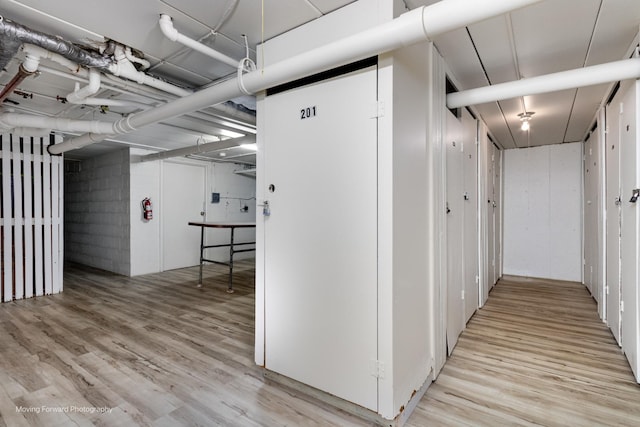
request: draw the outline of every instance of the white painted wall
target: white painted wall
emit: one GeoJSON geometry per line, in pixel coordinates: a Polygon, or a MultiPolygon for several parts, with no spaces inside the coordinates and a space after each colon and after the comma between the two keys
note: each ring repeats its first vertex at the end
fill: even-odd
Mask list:
{"type": "MultiPolygon", "coordinates": [[[[252,222],[256,221],[256,179],[236,173],[234,172],[242,169],[241,165],[230,163],[211,163],[208,171],[206,205],[206,221],[252,222]],[[220,203],[211,203],[211,196],[213,192],[220,193],[220,203]],[[245,205],[248,209],[247,211],[241,210],[245,205]]],[[[206,235],[206,244],[211,245],[229,243],[229,230],[218,230],[208,229],[206,235]]],[[[235,230],[234,238],[235,242],[255,242],[256,231],[252,228],[240,228],[235,230]]],[[[228,248],[213,248],[207,250],[206,258],[222,261],[228,261],[228,248]]],[[[255,257],[255,252],[247,252],[234,255],[234,260],[247,259],[255,257]]],[[[255,246],[244,246],[237,249],[247,249],[255,246]]]]}
{"type": "Polygon", "coordinates": [[[129,151],[125,149],[84,160],[81,164],[81,170],[77,173],[65,176],[65,256],[67,260],[125,275],[130,275],[130,250],[129,217],[130,213],[129,194],[129,151]]]}
{"type": "MultiPolygon", "coordinates": [[[[160,227],[161,161],[140,163],[137,159],[149,151],[137,149],[126,149],[84,160],[80,172],[66,175],[65,200],[65,253],[68,260],[126,275],[133,276],[161,271],[161,249],[162,239],[160,227]],[[144,197],[150,197],[154,205],[154,220],[143,221],[140,203],[144,197]]],[[[201,168],[203,164],[207,167],[208,196],[207,200],[206,219],[210,221],[255,221],[255,179],[233,173],[243,167],[235,164],[214,164],[207,162],[196,162],[201,168]],[[212,191],[219,192],[223,198],[219,205],[210,204],[212,191]],[[248,212],[240,212],[236,205],[242,202],[249,207],[248,212]]],[[[228,234],[208,237],[208,245],[213,242],[228,243],[228,234]]],[[[252,230],[237,233],[240,241],[253,240],[255,235],[252,230]]],[[[228,260],[228,253],[223,250],[219,256],[213,255],[215,259],[228,260]]],[[[238,254],[237,259],[252,257],[253,253],[238,254]]]]}
{"type": "MultiPolygon", "coordinates": [[[[131,192],[130,196],[131,212],[130,216],[131,232],[131,276],[158,272],[162,270],[161,255],[162,238],[159,218],[162,213],[159,209],[162,183],[161,174],[163,161],[139,163],[136,158],[149,152],[137,149],[131,149],[131,192]],[[140,202],[145,197],[150,197],[154,203],[154,220],[144,221],[141,216],[140,202]]],[[[205,197],[206,214],[204,221],[227,221],[250,222],[255,221],[256,206],[255,201],[255,179],[233,173],[243,167],[232,163],[214,163],[180,159],[171,159],[172,162],[178,161],[187,164],[192,164],[196,167],[207,166],[207,191],[205,197]],[[211,203],[211,192],[219,192],[221,199],[219,204],[211,203]],[[240,211],[240,205],[246,205],[250,209],[246,212],[240,211]]],[[[228,230],[208,230],[206,236],[206,245],[229,243],[228,230]]],[[[206,257],[215,260],[228,261],[228,249],[208,249],[206,257]]],[[[236,233],[236,242],[255,241],[255,229],[243,230],[238,229],[236,233]]],[[[255,256],[253,252],[236,254],[233,259],[247,259],[255,256]]]]}
{"type": "Polygon", "coordinates": [[[581,281],[581,255],[582,155],[582,143],[571,143],[505,151],[504,169],[504,274],[576,281],[581,281]]]}
{"type": "Polygon", "coordinates": [[[130,195],[129,202],[131,207],[129,220],[130,228],[131,276],[153,273],[161,271],[161,243],[159,214],[158,210],[160,198],[160,161],[142,163],[135,161],[138,156],[148,154],[148,151],[134,148],[130,150],[131,161],[130,166],[130,195]],[[154,220],[146,221],[142,219],[141,201],[148,196],[154,205],[154,220]]]}

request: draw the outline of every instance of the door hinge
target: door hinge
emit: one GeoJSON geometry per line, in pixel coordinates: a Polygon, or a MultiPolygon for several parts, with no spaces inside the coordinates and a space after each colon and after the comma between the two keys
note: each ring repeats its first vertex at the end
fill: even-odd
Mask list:
{"type": "Polygon", "coordinates": [[[380,379],[384,378],[384,363],[378,360],[371,360],[371,375],[375,377],[380,379]]]}
{"type": "Polygon", "coordinates": [[[372,112],[370,118],[377,118],[384,117],[385,113],[385,106],[383,101],[375,101],[372,106],[372,112]]]}
{"type": "Polygon", "coordinates": [[[463,289],[461,292],[461,299],[464,300],[465,298],[465,292],[463,289]]]}
{"type": "Polygon", "coordinates": [[[624,301],[620,301],[620,311],[621,313],[624,312],[624,301]]]}
{"type": "Polygon", "coordinates": [[[605,294],[608,295],[609,295],[609,286],[605,286],[605,294]]]}
{"type": "Polygon", "coordinates": [[[475,277],[475,283],[478,284],[479,282],[479,277],[477,274],[475,277]]]}

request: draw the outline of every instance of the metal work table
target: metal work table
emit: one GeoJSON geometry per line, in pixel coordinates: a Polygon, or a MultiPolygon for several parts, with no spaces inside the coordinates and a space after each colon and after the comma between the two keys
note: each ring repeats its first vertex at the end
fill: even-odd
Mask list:
{"type": "Polygon", "coordinates": [[[248,242],[238,243],[234,242],[234,232],[236,228],[255,228],[255,222],[189,222],[188,225],[201,227],[200,258],[199,278],[198,287],[202,287],[202,272],[204,262],[207,262],[229,266],[228,293],[233,293],[233,258],[235,253],[255,251],[255,248],[243,249],[235,249],[236,246],[243,246],[255,244],[255,242],[248,242]],[[209,228],[230,229],[230,244],[204,245],[204,232],[205,228],[209,228]],[[229,247],[229,262],[221,262],[204,258],[204,252],[206,248],[229,247]]]}

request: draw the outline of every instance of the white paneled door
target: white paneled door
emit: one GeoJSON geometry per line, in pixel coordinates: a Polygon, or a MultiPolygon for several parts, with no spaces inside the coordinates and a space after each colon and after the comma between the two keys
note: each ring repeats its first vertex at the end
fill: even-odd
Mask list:
{"type": "Polygon", "coordinates": [[[329,80],[267,96],[264,109],[265,169],[265,197],[269,202],[270,216],[264,216],[265,268],[265,362],[266,368],[375,411],[377,407],[377,379],[375,375],[377,344],[377,138],[376,102],[377,72],[374,66],[329,80]]]}
{"type": "Polygon", "coordinates": [[[204,212],[205,194],[206,167],[201,165],[184,164],[165,161],[162,166],[161,204],[158,211],[154,210],[154,220],[156,216],[161,221],[162,233],[162,267],[163,271],[198,265],[200,254],[200,228],[187,225],[189,221],[201,221],[205,218],[200,214],[204,212]]]}
{"type": "Polygon", "coordinates": [[[463,121],[464,133],[463,161],[464,189],[463,199],[464,209],[463,245],[464,249],[464,302],[465,322],[469,320],[478,308],[479,288],[479,276],[478,243],[479,239],[478,226],[478,161],[477,156],[478,152],[476,143],[477,133],[477,121],[473,119],[464,111],[463,121]]]}
{"type": "Polygon", "coordinates": [[[635,375],[640,381],[640,370],[638,356],[638,306],[639,266],[638,247],[640,227],[640,199],[634,197],[634,192],[640,188],[640,167],[638,143],[637,121],[637,84],[633,84],[625,95],[621,104],[620,125],[620,161],[621,227],[620,261],[621,305],[621,336],[622,348],[628,359],[635,375]]]}
{"type": "Polygon", "coordinates": [[[447,111],[445,144],[446,150],[446,197],[447,249],[447,338],[448,355],[450,355],[465,324],[464,312],[463,259],[463,229],[464,225],[463,182],[463,129],[460,120],[447,111]]]}
{"type": "Polygon", "coordinates": [[[606,119],[609,130],[606,141],[606,264],[607,308],[607,323],[618,343],[620,343],[620,202],[620,146],[619,142],[620,118],[619,103],[613,103],[606,108],[606,119]]]}

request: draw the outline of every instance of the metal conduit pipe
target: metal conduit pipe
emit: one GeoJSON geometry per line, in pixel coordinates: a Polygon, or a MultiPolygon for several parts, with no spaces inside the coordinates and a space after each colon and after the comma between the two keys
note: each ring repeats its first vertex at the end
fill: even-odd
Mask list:
{"type": "Polygon", "coordinates": [[[25,78],[34,74],[34,72],[26,70],[24,66],[20,65],[19,69],[15,76],[7,83],[0,93],[0,103],[2,103],[14,90],[25,78]]]}
{"type": "Polygon", "coordinates": [[[555,73],[504,83],[447,94],[447,108],[456,108],[530,95],[551,92],[625,80],[640,78],[640,57],[555,73]]]}
{"type": "Polygon", "coordinates": [[[256,140],[255,136],[248,136],[243,137],[211,142],[189,147],[165,151],[142,156],[139,161],[143,162],[152,161],[181,156],[204,153],[223,150],[236,147],[242,144],[254,144],[256,140]]]}
{"type": "Polygon", "coordinates": [[[31,128],[52,129],[61,131],[78,132],[88,132],[100,134],[113,132],[113,123],[96,121],[91,121],[75,120],[53,117],[48,117],[14,113],[4,113],[0,115],[0,127],[10,129],[21,127],[31,128]]]}
{"type": "Polygon", "coordinates": [[[160,15],[159,24],[160,28],[165,36],[172,41],[180,43],[190,48],[235,68],[237,67],[240,61],[232,58],[182,34],[178,32],[178,30],[174,28],[172,18],[168,15],[162,14],[160,15]]]}
{"type": "MultiPolygon", "coordinates": [[[[243,94],[245,88],[248,92],[255,93],[291,81],[362,59],[420,42],[427,41],[438,34],[536,3],[543,0],[512,0],[506,1],[484,0],[442,0],[437,7],[426,6],[412,10],[386,23],[345,38],[305,52],[259,70],[244,74],[241,83],[237,77],[150,110],[134,114],[120,120],[114,124],[114,134],[133,132],[141,127],[235,98],[243,94]],[[464,13],[465,21],[461,21],[456,14],[468,8],[474,13],[464,13]],[[434,23],[433,28],[427,29],[426,22],[434,23]]],[[[87,134],[49,147],[49,153],[58,154],[97,142],[109,136],[87,134]]]]}

